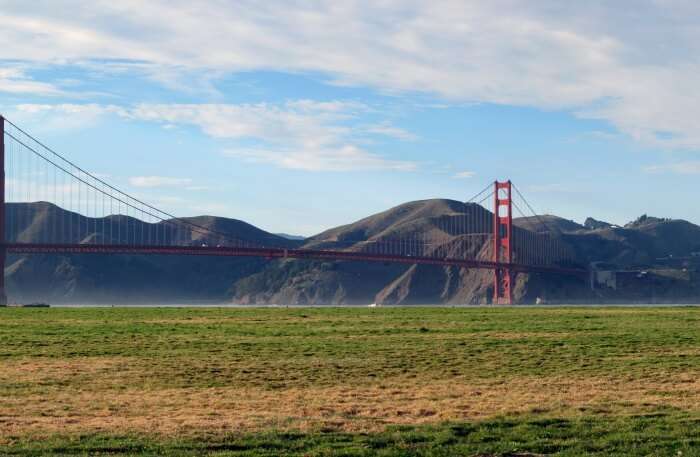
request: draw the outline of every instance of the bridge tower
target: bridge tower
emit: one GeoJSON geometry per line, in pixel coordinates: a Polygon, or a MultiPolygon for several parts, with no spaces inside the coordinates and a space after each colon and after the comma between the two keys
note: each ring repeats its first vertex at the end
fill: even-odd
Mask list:
{"type": "Polygon", "coordinates": [[[6,247],[6,227],[5,223],[6,217],[5,186],[5,121],[4,117],[0,115],[0,269],[0,306],[7,305],[7,298],[5,286],[5,269],[7,248],[6,247]]]}
{"type": "MultiPolygon", "coordinates": [[[[494,182],[494,210],[493,233],[493,262],[511,264],[512,260],[512,182],[509,180],[505,182],[494,182]]],[[[493,304],[512,304],[512,288],[514,285],[514,278],[513,271],[509,268],[496,268],[494,271],[494,289],[493,304]]]]}

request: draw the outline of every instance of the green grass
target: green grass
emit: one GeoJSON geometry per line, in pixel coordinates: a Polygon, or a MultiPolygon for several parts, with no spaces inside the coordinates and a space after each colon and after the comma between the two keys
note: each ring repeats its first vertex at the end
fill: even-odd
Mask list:
{"type": "Polygon", "coordinates": [[[47,440],[20,443],[6,447],[3,455],[154,455],[271,456],[283,455],[306,456],[392,456],[521,455],[551,455],[572,456],[595,455],[644,456],[656,455],[675,456],[700,456],[700,416],[684,414],[659,414],[624,418],[590,418],[573,420],[552,418],[505,418],[474,423],[447,424],[419,427],[391,427],[380,433],[282,433],[268,432],[219,436],[203,436],[198,438],[157,440],[151,437],[139,436],[82,435],[75,437],[54,436],[47,440]]]}
{"type": "Polygon", "coordinates": [[[0,454],[15,455],[193,455],[515,455],[522,454],[607,455],[700,455],[700,308],[425,308],[231,309],[105,308],[101,309],[0,309],[0,454]],[[256,413],[254,399],[280,397],[280,404],[305,392],[329,397],[308,399],[310,423],[280,407],[279,417],[246,421],[256,413]],[[210,405],[196,403],[202,422],[180,426],[179,396],[207,394],[210,405]],[[458,409],[442,417],[443,407],[459,403],[474,407],[461,416],[458,409]],[[139,398],[168,398],[154,404],[155,412],[134,403],[139,398]],[[123,417],[119,424],[96,425],[95,417],[123,417]],[[380,393],[376,398],[356,399],[371,387],[380,393]],[[499,410],[499,402],[510,400],[518,411],[499,410]],[[218,429],[207,424],[208,407],[217,418],[218,429]],[[568,391],[556,384],[557,379],[572,383],[568,391]],[[372,411],[372,402],[380,402],[386,411],[372,411]],[[405,401],[394,409],[393,398],[405,401]],[[458,395],[449,399],[450,385],[458,395]],[[149,423],[162,416],[158,426],[149,423]],[[497,397],[485,399],[492,390],[497,397]]]}
{"type": "Polygon", "coordinates": [[[168,374],[167,386],[187,385],[208,386],[233,383],[259,386],[325,384],[335,384],[339,370],[346,382],[361,382],[371,375],[386,377],[410,374],[442,379],[455,373],[471,378],[538,376],[547,371],[571,375],[616,374],[639,377],[665,372],[680,372],[700,366],[700,309],[459,309],[435,308],[370,310],[366,309],[132,309],[7,309],[0,313],[0,361],[24,358],[58,359],[103,356],[131,357],[151,364],[155,374],[168,374]],[[230,361],[249,363],[259,369],[257,377],[241,372],[238,364],[229,372],[224,365],[230,361]],[[224,371],[192,376],[192,366],[220,366],[224,371]],[[506,339],[494,334],[514,334],[506,339]],[[274,375],[284,370],[283,378],[274,375]]]}

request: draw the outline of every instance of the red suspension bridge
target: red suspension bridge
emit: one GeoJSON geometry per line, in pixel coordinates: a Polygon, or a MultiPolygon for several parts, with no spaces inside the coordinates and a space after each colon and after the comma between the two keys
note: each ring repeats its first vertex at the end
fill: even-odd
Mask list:
{"type": "MultiPolygon", "coordinates": [[[[239,256],[262,257],[270,259],[318,259],[451,266],[470,269],[485,269],[494,271],[493,304],[512,304],[517,274],[542,273],[586,276],[588,272],[574,263],[575,256],[564,235],[549,227],[510,181],[493,183],[467,202],[448,213],[431,219],[426,230],[402,230],[371,236],[358,235],[356,239],[324,239],[291,248],[265,242],[245,240],[234,234],[217,231],[159,209],[119,189],[68,160],[8,120],[0,117],[0,260],[4,270],[7,254],[109,254],[239,256]],[[45,202],[41,231],[36,225],[38,221],[29,214],[27,202],[45,202]],[[514,210],[521,217],[514,220],[514,210]]],[[[6,302],[4,275],[0,275],[0,301],[6,302]]]]}

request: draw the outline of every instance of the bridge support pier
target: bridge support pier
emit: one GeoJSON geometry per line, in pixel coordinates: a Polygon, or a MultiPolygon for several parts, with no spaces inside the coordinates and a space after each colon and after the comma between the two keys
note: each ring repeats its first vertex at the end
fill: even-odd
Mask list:
{"type": "Polygon", "coordinates": [[[0,306],[7,306],[7,298],[5,286],[5,269],[7,249],[6,232],[6,223],[5,180],[5,121],[4,117],[0,116],[0,268],[3,268],[0,271],[0,306]]]}
{"type": "MultiPolygon", "coordinates": [[[[494,186],[494,210],[493,233],[493,258],[494,262],[512,264],[512,200],[511,196],[512,188],[511,180],[504,182],[495,181],[494,186]]],[[[512,288],[514,284],[514,273],[511,268],[496,268],[494,271],[494,289],[493,304],[499,305],[500,304],[509,305],[513,303],[512,288]]]]}

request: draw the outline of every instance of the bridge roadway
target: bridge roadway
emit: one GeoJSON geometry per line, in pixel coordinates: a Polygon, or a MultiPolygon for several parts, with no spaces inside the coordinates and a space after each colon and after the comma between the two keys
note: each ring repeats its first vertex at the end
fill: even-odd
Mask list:
{"type": "Polygon", "coordinates": [[[551,273],[587,277],[589,273],[586,269],[527,265],[523,264],[449,258],[397,255],[331,250],[240,247],[212,246],[102,245],[72,244],[38,244],[6,243],[7,254],[106,254],[159,255],[185,255],[239,257],[261,257],[269,259],[281,259],[285,258],[356,261],[447,266],[453,266],[471,269],[508,270],[518,273],[551,273]]]}

